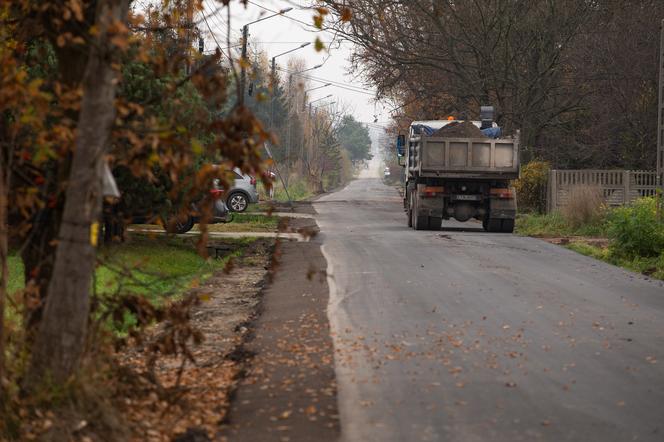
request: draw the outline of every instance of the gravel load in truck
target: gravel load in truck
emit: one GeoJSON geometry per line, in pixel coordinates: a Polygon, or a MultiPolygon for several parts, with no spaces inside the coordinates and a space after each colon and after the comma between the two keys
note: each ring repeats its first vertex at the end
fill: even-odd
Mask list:
{"type": "Polygon", "coordinates": [[[454,121],[433,132],[432,137],[463,138],[484,138],[485,134],[476,125],[469,121],[462,121],[460,122],[454,121]]]}

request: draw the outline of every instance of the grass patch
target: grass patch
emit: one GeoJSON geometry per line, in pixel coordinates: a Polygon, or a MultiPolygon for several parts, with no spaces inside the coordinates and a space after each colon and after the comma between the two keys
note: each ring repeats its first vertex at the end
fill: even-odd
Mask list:
{"type": "MultiPolygon", "coordinates": [[[[103,264],[95,272],[95,286],[98,293],[113,293],[119,291],[133,292],[145,295],[152,300],[156,300],[166,295],[171,296],[180,294],[190,288],[192,284],[208,277],[216,270],[224,266],[230,255],[222,259],[203,259],[195,250],[195,239],[172,237],[151,237],[140,235],[133,235],[130,243],[103,248],[100,252],[100,260],[103,264]]],[[[237,255],[241,251],[237,251],[231,255],[237,255]]]]}
{"type": "MultiPolygon", "coordinates": [[[[168,299],[175,299],[226,265],[231,258],[241,255],[245,247],[254,242],[255,238],[224,240],[224,244],[230,245],[232,251],[223,258],[205,259],[198,254],[195,246],[196,238],[157,236],[133,234],[130,242],[102,247],[98,253],[99,265],[95,271],[93,284],[96,295],[114,297],[129,294],[137,294],[157,305],[168,299]]],[[[10,294],[24,287],[22,262],[17,256],[9,259],[10,294]]],[[[108,324],[115,333],[124,334],[136,321],[132,314],[127,311],[122,324],[108,324]]],[[[8,304],[7,317],[20,321],[20,313],[8,304]]]]}
{"type": "MultiPolygon", "coordinates": [[[[166,296],[172,296],[180,294],[190,288],[194,282],[202,280],[224,266],[230,257],[239,255],[244,247],[253,241],[253,239],[230,240],[224,242],[236,245],[236,251],[222,259],[205,259],[196,253],[195,238],[168,237],[164,236],[155,237],[133,234],[131,242],[101,248],[99,252],[100,265],[95,272],[95,289],[97,293],[114,293],[119,291],[132,292],[146,295],[151,301],[166,296]]],[[[9,261],[9,281],[10,293],[23,288],[23,266],[19,257],[12,256],[9,261]]]]}
{"type": "MultiPolygon", "coordinates": [[[[269,216],[255,213],[264,210],[257,209],[241,213],[233,213],[231,222],[226,223],[208,224],[207,229],[211,232],[271,232],[276,231],[279,223],[279,217],[273,216],[269,216]]],[[[138,224],[131,226],[138,229],[153,231],[156,233],[160,233],[164,231],[163,227],[156,225],[152,225],[138,224]]],[[[199,232],[198,225],[195,225],[191,232],[199,232]]],[[[260,209],[268,210],[266,207],[260,209]]]]}
{"type": "Polygon", "coordinates": [[[518,214],[516,221],[516,233],[527,236],[551,237],[560,236],[606,237],[608,229],[608,225],[606,219],[600,219],[593,223],[581,225],[577,227],[573,226],[562,214],[555,212],[550,214],[518,214]]]}
{"type": "Polygon", "coordinates": [[[617,257],[611,254],[609,247],[600,247],[581,242],[572,242],[565,247],[576,252],[620,267],[658,279],[664,280],[664,252],[658,257],[653,257],[649,258],[643,257],[637,257],[630,259],[617,257]]]}
{"type": "MultiPolygon", "coordinates": [[[[287,202],[289,194],[292,201],[300,201],[308,199],[314,195],[310,190],[305,178],[299,178],[291,177],[288,184],[288,195],[286,193],[280,180],[278,178],[274,183],[274,201],[279,202],[287,202]]],[[[257,187],[261,200],[269,201],[269,196],[266,190],[260,182],[257,187]]]]}
{"type": "Polygon", "coordinates": [[[581,254],[592,257],[596,259],[604,261],[609,262],[609,253],[608,248],[604,248],[591,245],[586,243],[580,242],[574,242],[567,244],[567,248],[581,254]]]}
{"type": "Polygon", "coordinates": [[[234,213],[233,216],[232,222],[228,223],[223,223],[208,225],[208,231],[213,232],[271,232],[276,231],[279,223],[279,218],[275,216],[268,216],[249,213],[234,213]]]}
{"type": "Polygon", "coordinates": [[[20,257],[16,255],[10,255],[8,258],[8,263],[9,275],[7,287],[7,293],[11,295],[24,287],[24,269],[22,261],[20,257]]]}

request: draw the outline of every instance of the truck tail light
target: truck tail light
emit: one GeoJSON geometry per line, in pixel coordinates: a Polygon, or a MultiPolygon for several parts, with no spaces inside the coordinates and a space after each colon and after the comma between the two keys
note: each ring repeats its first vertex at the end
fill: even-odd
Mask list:
{"type": "Polygon", "coordinates": [[[422,192],[424,197],[434,197],[440,194],[444,193],[444,187],[436,186],[427,186],[423,188],[423,192],[422,192]]]}
{"type": "Polygon", "coordinates": [[[251,176],[250,177],[250,184],[255,186],[257,182],[255,177],[251,176]]]}
{"type": "Polygon", "coordinates": [[[512,189],[497,188],[495,189],[491,189],[490,192],[492,196],[501,199],[514,199],[514,193],[512,189]]]}

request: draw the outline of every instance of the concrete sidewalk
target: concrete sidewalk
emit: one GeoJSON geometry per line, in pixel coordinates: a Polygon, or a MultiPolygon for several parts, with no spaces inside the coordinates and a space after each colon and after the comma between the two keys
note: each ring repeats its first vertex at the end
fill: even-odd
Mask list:
{"type": "MultiPolygon", "coordinates": [[[[337,405],[333,346],[326,311],[328,300],[328,287],[325,272],[327,264],[320,250],[320,239],[314,238],[309,242],[281,242],[275,254],[278,260],[274,279],[264,291],[261,314],[254,324],[254,338],[245,345],[245,349],[254,356],[248,361],[249,369],[246,378],[241,382],[232,405],[229,420],[219,435],[227,440],[252,442],[271,441],[337,441],[340,435],[337,405]]],[[[310,228],[316,227],[312,219],[310,228]]]]}
{"type": "MultiPolygon", "coordinates": [[[[300,242],[309,242],[309,237],[298,233],[284,232],[208,232],[208,238],[215,238],[276,238],[286,240],[292,240],[300,242]]],[[[128,228],[127,231],[132,233],[136,233],[156,235],[173,235],[162,230],[152,229],[128,228]]],[[[178,236],[199,236],[201,232],[195,231],[191,231],[178,236]]]]}

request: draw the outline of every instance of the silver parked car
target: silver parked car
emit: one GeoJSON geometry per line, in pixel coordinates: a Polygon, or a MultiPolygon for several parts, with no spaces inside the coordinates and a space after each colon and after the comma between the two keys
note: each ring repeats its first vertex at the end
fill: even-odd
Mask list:
{"type": "MultiPolygon", "coordinates": [[[[259,198],[256,186],[256,179],[252,176],[243,173],[237,168],[233,170],[235,180],[231,189],[226,194],[226,204],[231,211],[238,212],[244,212],[250,203],[257,203],[259,198]]],[[[218,181],[216,181],[214,185],[218,187],[218,181]]]]}

